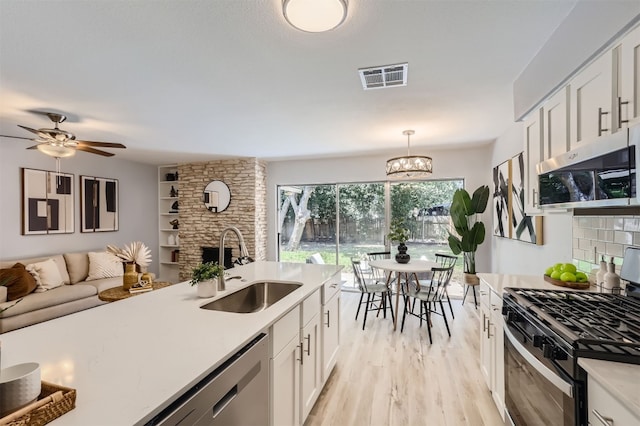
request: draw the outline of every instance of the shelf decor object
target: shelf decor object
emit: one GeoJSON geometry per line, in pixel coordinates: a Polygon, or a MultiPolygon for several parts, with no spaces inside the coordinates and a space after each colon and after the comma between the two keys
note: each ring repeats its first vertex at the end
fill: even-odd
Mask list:
{"type": "Polygon", "coordinates": [[[41,381],[41,392],[36,401],[29,405],[7,416],[0,419],[0,424],[4,424],[11,426],[35,425],[39,426],[47,424],[75,408],[76,394],[76,390],[71,388],[66,387],[44,381],[41,381]]]}
{"type": "Polygon", "coordinates": [[[283,0],[283,15],[287,22],[295,28],[302,31],[315,33],[328,31],[337,28],[346,18],[348,5],[346,0],[283,0]]]}
{"type": "Polygon", "coordinates": [[[432,172],[432,157],[411,155],[410,150],[410,136],[415,134],[415,130],[405,130],[402,134],[407,136],[407,154],[408,155],[389,159],[386,164],[386,174],[388,178],[403,179],[413,179],[424,178],[430,176],[432,172]]]}
{"type": "Polygon", "coordinates": [[[61,173],[49,171],[21,168],[22,182],[22,235],[62,234],[74,232],[74,203],[73,174],[61,173]]]}

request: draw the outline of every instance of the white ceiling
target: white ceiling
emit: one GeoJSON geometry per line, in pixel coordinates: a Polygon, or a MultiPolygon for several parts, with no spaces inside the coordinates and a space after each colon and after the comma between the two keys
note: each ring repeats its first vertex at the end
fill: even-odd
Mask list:
{"type": "MultiPolygon", "coordinates": [[[[129,149],[115,151],[118,157],[155,164],[235,156],[249,156],[269,159],[302,158],[406,151],[405,129],[416,129],[411,145],[415,152],[427,152],[431,148],[486,143],[501,135],[513,120],[512,83],[575,4],[575,0],[495,0],[451,1],[349,0],[349,13],[343,25],[331,32],[315,34],[301,32],[288,25],[281,14],[281,0],[74,0],[0,0],[0,134],[30,136],[15,124],[36,128],[51,126],[47,118],[28,112],[32,110],[57,111],[70,116],[61,127],[76,134],[78,139],[125,143],[129,149]],[[357,68],[409,62],[407,87],[362,91],[357,68]]],[[[25,140],[0,138],[0,144],[28,144],[25,140]]]]}

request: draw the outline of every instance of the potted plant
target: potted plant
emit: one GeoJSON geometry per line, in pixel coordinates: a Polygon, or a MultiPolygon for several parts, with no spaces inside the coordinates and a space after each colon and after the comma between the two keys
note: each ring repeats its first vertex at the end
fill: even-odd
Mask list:
{"type": "Polygon", "coordinates": [[[465,283],[472,285],[478,284],[479,280],[476,274],[475,255],[477,248],[485,239],[485,226],[478,216],[486,210],[489,196],[489,190],[488,186],[484,185],[474,191],[472,196],[464,189],[457,190],[454,194],[450,210],[450,214],[457,236],[449,232],[448,242],[452,252],[456,255],[464,252],[464,275],[465,283]]]}
{"type": "Polygon", "coordinates": [[[217,283],[216,277],[217,278],[224,273],[224,267],[217,264],[217,262],[207,262],[205,263],[201,263],[192,269],[192,277],[190,282],[192,286],[197,284],[197,293],[199,297],[208,298],[216,295],[217,283]]]}
{"type": "Polygon", "coordinates": [[[409,230],[405,226],[404,221],[401,219],[395,218],[397,219],[392,220],[388,237],[390,241],[398,243],[398,254],[396,254],[395,258],[398,263],[405,264],[410,261],[410,255],[407,254],[407,247],[405,244],[409,237],[409,230]]]}

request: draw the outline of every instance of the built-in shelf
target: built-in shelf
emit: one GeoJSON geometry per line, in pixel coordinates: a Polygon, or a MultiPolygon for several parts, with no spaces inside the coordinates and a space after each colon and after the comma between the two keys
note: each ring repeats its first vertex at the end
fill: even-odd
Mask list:
{"type": "MultiPolygon", "coordinates": [[[[179,212],[170,212],[175,209],[171,207],[180,200],[178,196],[170,196],[176,193],[170,189],[172,185],[175,190],[179,190],[179,180],[166,180],[167,173],[175,175],[178,171],[178,166],[174,164],[158,166],[158,216],[160,225],[159,228],[159,259],[176,259],[179,251],[179,244],[167,244],[169,235],[177,236],[180,229],[166,228],[162,226],[171,226],[168,222],[175,218],[179,217],[179,212]]],[[[162,280],[175,283],[179,281],[179,262],[165,261],[160,261],[159,275],[162,280]]]]}

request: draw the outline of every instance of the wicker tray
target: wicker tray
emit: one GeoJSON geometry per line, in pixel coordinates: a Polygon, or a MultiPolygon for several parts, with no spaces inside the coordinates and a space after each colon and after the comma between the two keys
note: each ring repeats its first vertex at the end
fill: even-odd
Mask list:
{"type": "Polygon", "coordinates": [[[567,282],[556,279],[554,279],[547,275],[544,275],[544,280],[548,282],[557,286],[560,286],[575,289],[587,289],[590,287],[590,283],[588,281],[584,283],[576,282],[571,282],[567,281],[567,282]]]}
{"type": "Polygon", "coordinates": [[[61,416],[75,407],[76,394],[76,390],[43,381],[41,383],[41,392],[36,401],[23,409],[18,411],[27,411],[15,419],[11,414],[0,419],[0,425],[17,426],[40,426],[48,423],[61,416]],[[40,401],[57,392],[62,391],[62,398],[55,402],[50,402],[38,407],[40,401]]]}

